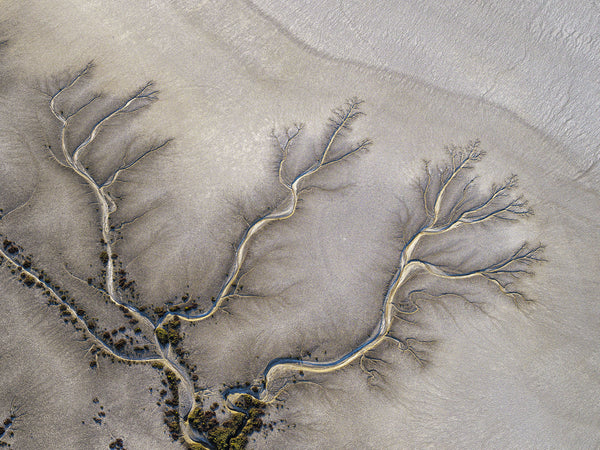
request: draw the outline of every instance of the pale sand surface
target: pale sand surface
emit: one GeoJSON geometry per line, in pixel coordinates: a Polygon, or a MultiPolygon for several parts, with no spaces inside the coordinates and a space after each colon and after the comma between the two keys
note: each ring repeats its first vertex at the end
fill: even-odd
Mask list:
{"type": "MultiPolygon", "coordinates": [[[[546,263],[535,267],[536,276],[522,281],[523,290],[538,302],[520,309],[492,290],[477,292],[488,316],[459,302],[423,305],[414,325],[398,325],[399,334],[437,341],[424,349],[429,362],[424,368],[392,345],[381,347],[372,355],[389,362],[376,365],[380,375],[374,386],[357,364],[313,379],[317,384],[299,384],[287,390],[280,407],[267,410],[275,429],[251,435],[250,448],[592,448],[600,439],[598,256],[600,202],[593,163],[597,145],[593,93],[573,101],[572,134],[554,103],[541,105],[541,91],[509,83],[494,56],[469,84],[447,68],[452,63],[471,73],[468,55],[460,57],[471,37],[446,42],[422,35],[449,51],[443,56],[411,54],[417,71],[437,74],[427,84],[402,74],[323,56],[290,37],[246,2],[51,2],[4,2],[0,28],[8,41],[0,54],[0,205],[5,211],[26,204],[0,221],[0,233],[19,244],[35,262],[80,300],[102,329],[116,328],[128,322],[84,282],[100,273],[101,231],[93,195],[80,180],[48,158],[44,145],[59,146],[59,128],[39,90],[61,75],[75,73],[93,58],[95,66],[90,88],[118,97],[153,79],[160,90],[159,101],[129,121],[108,126],[88,162],[100,174],[106,159],[125,137],[133,134],[155,139],[174,137],[173,143],[127,172],[112,193],[120,207],[112,217],[115,225],[150,211],[123,229],[113,249],[136,286],[138,307],[162,305],[189,292],[205,310],[225,278],[245,224],[276,204],[285,194],[277,183],[277,151],[270,133],[304,121],[305,127],[291,157],[290,168],[301,166],[322,145],[330,110],[354,95],[363,99],[365,115],[353,125],[352,142],[367,136],[374,141],[369,150],[315,176],[310,183],[323,188],[304,193],[294,217],[266,227],[251,244],[245,266],[244,291],[261,297],[231,299],[209,320],[181,326],[188,358],[197,369],[199,387],[214,388],[253,381],[273,358],[310,354],[321,361],[336,358],[363,342],[376,328],[385,291],[400,256],[399,221],[421,211],[414,180],[422,175],[422,159],[443,160],[445,145],[479,138],[488,155],[476,166],[482,190],[514,172],[536,215],[513,226],[488,227],[474,234],[460,233],[444,246],[433,245],[430,252],[450,263],[472,264],[527,240],[546,244],[546,263]]],[[[0,404],[4,409],[16,398],[25,412],[11,442],[15,448],[105,448],[115,437],[123,437],[127,448],[177,448],[168,435],[157,400],[160,375],[147,365],[128,366],[100,358],[98,370],[89,368],[88,346],[35,291],[18,285],[6,267],[2,267],[2,336],[0,404]],[[109,410],[102,424],[92,422],[100,403],[109,410]]],[[[270,12],[302,38],[302,32],[287,23],[290,11],[272,2],[270,12]]],[[[340,48],[338,55],[381,65],[379,61],[340,48]]],[[[413,13],[416,37],[425,32],[419,17],[432,8],[413,13]]],[[[391,50],[386,67],[405,70],[391,50]]],[[[135,338],[154,345],[151,327],[135,338]]],[[[365,24],[377,42],[386,42],[377,27],[365,24]]],[[[534,55],[544,51],[526,41],[523,46],[534,55]]],[[[528,66],[537,71],[539,58],[532,57],[528,66]]],[[[318,40],[307,43],[333,53],[318,40]]],[[[510,44],[498,43],[498,55],[510,44]]],[[[556,77],[567,77],[559,66],[556,77]]]]}

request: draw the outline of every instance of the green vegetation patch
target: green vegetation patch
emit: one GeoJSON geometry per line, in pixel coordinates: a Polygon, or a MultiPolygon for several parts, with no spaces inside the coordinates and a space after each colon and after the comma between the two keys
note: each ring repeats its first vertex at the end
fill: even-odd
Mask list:
{"type": "Polygon", "coordinates": [[[245,449],[249,441],[249,435],[262,429],[264,425],[262,418],[265,414],[264,409],[266,405],[259,400],[249,395],[245,395],[236,400],[236,406],[246,412],[234,412],[230,418],[221,424],[219,422],[216,417],[214,404],[209,410],[197,408],[190,413],[188,420],[191,427],[201,433],[206,435],[209,441],[217,450],[224,449],[245,449]]]}
{"type": "Polygon", "coordinates": [[[169,342],[174,348],[181,342],[182,336],[179,331],[181,324],[180,320],[176,317],[170,321],[162,327],[156,328],[155,332],[158,340],[160,344],[164,346],[169,342]]]}
{"type": "Polygon", "coordinates": [[[169,342],[168,332],[163,328],[158,327],[155,331],[158,340],[160,344],[164,346],[165,345],[169,342]]]}
{"type": "MultiPolygon", "coordinates": [[[[239,429],[243,426],[246,416],[241,413],[233,413],[231,417],[221,425],[215,428],[208,433],[208,439],[215,446],[217,450],[225,450],[230,449],[230,442],[236,435],[239,429]]],[[[245,443],[243,447],[237,447],[240,448],[245,448],[245,443]]]]}

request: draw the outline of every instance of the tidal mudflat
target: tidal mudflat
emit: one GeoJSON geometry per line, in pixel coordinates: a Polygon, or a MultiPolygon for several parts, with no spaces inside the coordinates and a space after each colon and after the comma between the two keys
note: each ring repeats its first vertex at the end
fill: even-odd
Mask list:
{"type": "Polygon", "coordinates": [[[0,409],[4,423],[0,441],[15,448],[407,448],[430,446],[536,447],[586,445],[598,439],[597,316],[594,275],[597,271],[598,194],[589,183],[590,172],[566,157],[565,145],[503,108],[396,73],[323,56],[299,42],[246,2],[160,2],[148,5],[117,2],[92,5],[53,4],[41,1],[24,5],[7,2],[0,26],[0,199],[2,335],[0,409]],[[555,431],[565,419],[571,424],[568,431],[555,431]]]}

